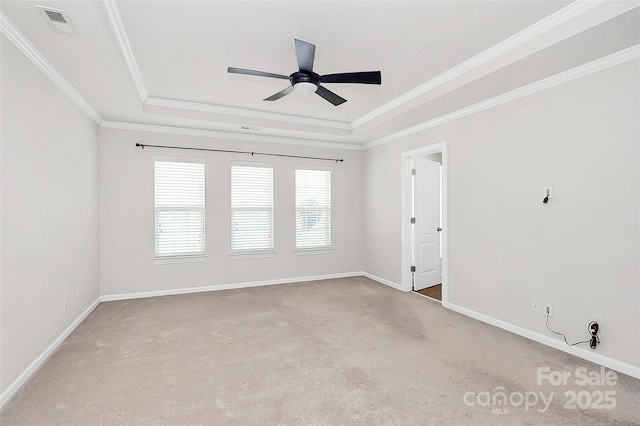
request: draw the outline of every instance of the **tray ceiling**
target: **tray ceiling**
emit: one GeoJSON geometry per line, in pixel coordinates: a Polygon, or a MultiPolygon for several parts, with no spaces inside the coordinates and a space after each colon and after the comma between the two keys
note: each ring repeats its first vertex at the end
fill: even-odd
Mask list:
{"type": "Polygon", "coordinates": [[[636,2],[496,1],[378,1],[374,2],[304,1],[293,2],[155,1],[2,1],[3,33],[9,23],[106,122],[167,126],[242,134],[246,132],[267,136],[360,145],[398,130],[487,99],[638,44],[640,21],[636,2]],[[335,107],[318,96],[293,93],[275,102],[261,101],[290,84],[285,80],[227,74],[227,66],[247,68],[288,75],[297,70],[294,42],[295,37],[317,45],[314,69],[319,74],[375,70],[382,71],[382,85],[328,84],[324,85],[349,101],[335,107]],[[75,35],[69,36],[53,32],[36,5],[42,5],[64,10],[73,21],[75,35]]]}

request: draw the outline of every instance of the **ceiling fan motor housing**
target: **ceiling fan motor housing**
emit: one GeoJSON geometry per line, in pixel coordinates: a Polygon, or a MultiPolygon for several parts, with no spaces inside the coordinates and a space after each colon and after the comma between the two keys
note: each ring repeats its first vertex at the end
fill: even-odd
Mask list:
{"type": "Polygon", "coordinates": [[[291,85],[295,88],[297,84],[304,83],[310,83],[316,86],[316,90],[320,83],[320,75],[312,72],[310,73],[298,71],[290,75],[289,80],[290,78],[291,85]]]}

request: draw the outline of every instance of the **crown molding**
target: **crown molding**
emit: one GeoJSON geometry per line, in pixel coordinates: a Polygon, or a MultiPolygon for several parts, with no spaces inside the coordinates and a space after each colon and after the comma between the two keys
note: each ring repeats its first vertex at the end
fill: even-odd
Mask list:
{"type": "Polygon", "coordinates": [[[484,51],[479,54],[396,98],[378,108],[351,122],[352,129],[354,129],[374,119],[395,109],[404,104],[468,72],[495,58],[508,52],[541,35],[603,3],[608,0],[577,0],[560,10],[484,51]]]}
{"type": "Polygon", "coordinates": [[[128,67],[141,100],[143,103],[148,98],[148,94],[138,66],[122,22],[115,0],[103,0],[109,19],[111,25],[128,67]]]}
{"type": "Polygon", "coordinates": [[[596,60],[522,87],[450,113],[374,140],[364,144],[362,149],[366,150],[413,134],[492,108],[514,100],[519,99],[576,79],[640,57],[640,44],[639,44],[596,60]]]}
{"type": "Polygon", "coordinates": [[[0,31],[29,59],[48,77],[72,100],[93,120],[99,125],[103,124],[103,119],[91,106],[70,84],[46,59],[35,47],[1,11],[0,13],[0,31]]]}
{"type": "Polygon", "coordinates": [[[191,136],[224,139],[239,140],[245,141],[268,143],[291,145],[358,151],[362,150],[363,145],[357,144],[341,143],[312,140],[297,139],[275,136],[236,133],[219,131],[156,125],[108,121],[104,121],[101,127],[107,128],[159,133],[191,136]]]}
{"type": "Polygon", "coordinates": [[[290,123],[347,130],[351,130],[351,126],[348,122],[331,121],[291,115],[254,110],[210,104],[150,97],[144,101],[144,106],[155,106],[213,113],[247,117],[287,122],[290,123]]]}

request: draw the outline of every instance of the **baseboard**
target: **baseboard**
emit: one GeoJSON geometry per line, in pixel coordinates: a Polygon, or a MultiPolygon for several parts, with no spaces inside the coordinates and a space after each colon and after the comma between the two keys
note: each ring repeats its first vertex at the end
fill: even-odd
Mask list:
{"type": "Polygon", "coordinates": [[[77,327],[98,305],[101,302],[100,297],[98,297],[80,316],[69,325],[55,341],[51,343],[43,353],[35,359],[5,391],[0,394],[0,408],[2,408],[20,389],[30,378],[55,352],[62,343],[77,327]]]}
{"type": "Polygon", "coordinates": [[[255,287],[284,284],[312,281],[363,276],[367,276],[361,271],[356,272],[342,273],[321,275],[302,277],[249,282],[196,287],[186,288],[133,293],[129,293],[106,295],[101,296],[101,301],[104,302],[164,296],[196,293],[214,291],[255,287]]]}
{"type": "Polygon", "coordinates": [[[568,346],[561,341],[497,319],[448,302],[443,304],[444,307],[464,315],[492,325],[545,345],[559,350],[630,376],[640,379],[640,367],[634,366],[602,355],[592,351],[576,347],[568,346]]]}
{"type": "Polygon", "coordinates": [[[401,285],[386,279],[377,276],[367,272],[361,272],[361,276],[362,275],[370,279],[386,285],[401,291],[405,292],[408,290],[404,290],[401,285]]]}

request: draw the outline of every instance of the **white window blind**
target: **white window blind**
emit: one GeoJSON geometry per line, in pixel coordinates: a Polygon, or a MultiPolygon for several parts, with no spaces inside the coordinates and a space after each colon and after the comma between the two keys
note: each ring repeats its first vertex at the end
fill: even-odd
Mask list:
{"type": "Polygon", "coordinates": [[[331,248],[331,170],[323,170],[296,169],[295,176],[296,235],[296,249],[302,250],[331,248]]]}
{"type": "Polygon", "coordinates": [[[155,201],[155,257],[188,256],[205,255],[205,163],[200,162],[154,161],[155,201]]]}
{"type": "Polygon", "coordinates": [[[273,189],[273,166],[254,166],[232,165],[231,170],[232,187],[231,192],[231,253],[274,252],[274,212],[273,189]]]}

